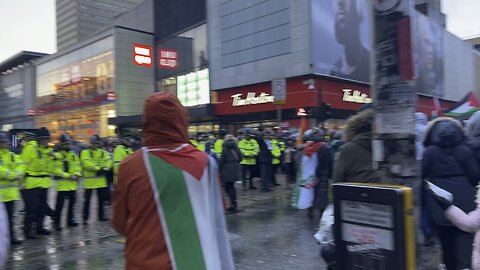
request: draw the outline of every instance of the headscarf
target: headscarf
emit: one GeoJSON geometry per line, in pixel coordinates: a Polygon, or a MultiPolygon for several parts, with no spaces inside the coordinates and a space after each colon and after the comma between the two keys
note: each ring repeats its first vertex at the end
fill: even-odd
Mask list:
{"type": "Polygon", "coordinates": [[[425,133],[428,123],[428,118],[426,114],[421,112],[417,112],[416,114],[415,112],[415,122],[416,142],[417,160],[421,160],[423,155],[423,150],[424,148],[423,143],[425,135],[425,133]]]}

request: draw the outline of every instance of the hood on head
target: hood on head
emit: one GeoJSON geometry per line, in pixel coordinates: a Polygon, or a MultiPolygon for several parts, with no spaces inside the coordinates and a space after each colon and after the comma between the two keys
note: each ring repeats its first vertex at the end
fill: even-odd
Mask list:
{"type": "Polygon", "coordinates": [[[424,145],[427,146],[433,145],[444,146],[454,146],[462,144],[465,140],[465,136],[463,132],[462,125],[460,122],[452,118],[444,117],[440,117],[430,122],[427,127],[425,133],[425,138],[424,145]]]}
{"type": "Polygon", "coordinates": [[[180,103],[175,95],[168,93],[155,93],[146,100],[144,109],[142,127],[143,125],[143,133],[144,141],[146,146],[164,147],[168,148],[177,146],[189,142],[188,133],[188,112],[180,103]]]}
{"type": "Polygon", "coordinates": [[[473,116],[472,114],[468,120],[466,127],[466,134],[469,139],[474,139],[472,138],[480,137],[480,111],[478,111],[473,114],[473,116]]]}
{"type": "Polygon", "coordinates": [[[361,112],[356,115],[351,117],[348,121],[346,126],[344,132],[345,141],[351,141],[356,135],[366,133],[371,133],[372,130],[374,111],[370,109],[361,112]]]}

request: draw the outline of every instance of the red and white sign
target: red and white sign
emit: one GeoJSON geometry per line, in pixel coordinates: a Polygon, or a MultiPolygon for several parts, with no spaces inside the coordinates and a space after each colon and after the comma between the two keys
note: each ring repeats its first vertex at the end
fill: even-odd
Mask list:
{"type": "Polygon", "coordinates": [[[152,47],[143,45],[135,44],[133,44],[133,63],[136,65],[151,67],[153,63],[152,59],[153,57],[153,51],[152,47]]]}
{"type": "Polygon", "coordinates": [[[159,56],[159,67],[162,68],[177,68],[178,64],[178,54],[177,50],[159,48],[158,52],[159,56]]]}
{"type": "Polygon", "coordinates": [[[116,100],[116,93],[112,92],[107,92],[107,100],[112,101],[116,100]]]}
{"type": "Polygon", "coordinates": [[[34,109],[29,109],[28,111],[27,109],[27,114],[28,116],[32,116],[36,115],[36,110],[34,109]]]}

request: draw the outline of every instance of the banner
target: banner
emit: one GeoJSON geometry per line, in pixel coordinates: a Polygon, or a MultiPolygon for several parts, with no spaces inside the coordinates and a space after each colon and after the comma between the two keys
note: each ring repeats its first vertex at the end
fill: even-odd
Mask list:
{"type": "Polygon", "coordinates": [[[312,40],[314,68],[314,73],[329,75],[362,82],[370,82],[370,65],[371,43],[371,12],[369,6],[369,0],[351,0],[347,1],[343,0],[311,0],[312,34],[312,40]]]}

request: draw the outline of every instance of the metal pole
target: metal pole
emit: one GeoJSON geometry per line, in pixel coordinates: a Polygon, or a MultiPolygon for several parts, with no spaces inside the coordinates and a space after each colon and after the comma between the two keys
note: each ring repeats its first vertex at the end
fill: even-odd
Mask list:
{"type": "Polygon", "coordinates": [[[277,120],[279,128],[280,131],[282,129],[281,125],[282,121],[282,107],[281,105],[277,105],[276,107],[277,113],[277,120]]]}

